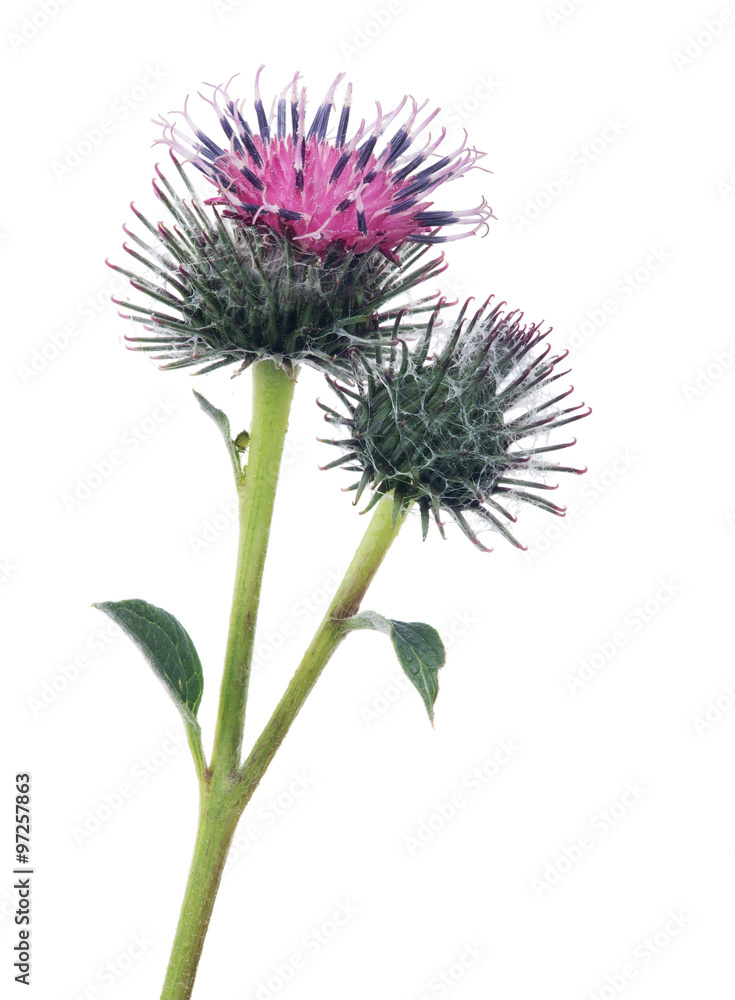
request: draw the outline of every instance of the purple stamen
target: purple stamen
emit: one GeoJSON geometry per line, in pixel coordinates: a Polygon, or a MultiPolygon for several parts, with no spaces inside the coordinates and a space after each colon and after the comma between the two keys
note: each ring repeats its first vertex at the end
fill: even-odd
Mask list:
{"type": "Polygon", "coordinates": [[[348,85],[346,97],[342,108],[335,143],[338,149],[344,146],[350,113],[352,90],[352,84],[351,81],[348,85]]]}
{"type": "Polygon", "coordinates": [[[303,240],[303,246],[323,257],[335,244],[359,254],[375,248],[396,264],[398,249],[409,242],[437,243],[471,234],[486,224],[492,213],[484,206],[459,212],[433,210],[429,195],[443,183],[468,171],[482,154],[467,148],[467,138],[450,157],[434,155],[447,133],[433,138],[428,129],[439,111],[432,111],[419,121],[422,106],[412,99],[406,114],[407,96],[388,113],[376,101],[376,117],[368,127],[363,119],[349,138],[353,84],[348,83],[334,137],[327,139],[336,90],[344,75],[336,76],[307,128],[305,121],[307,89],[298,87],[299,74],[273,99],[267,116],[260,90],[261,67],[257,70],[254,89],[255,135],[244,117],[244,101],[231,100],[226,86],[206,84],[212,88],[199,96],[215,110],[226,142],[220,146],[194,125],[186,101],[181,114],[189,130],[180,131],[177,125],[162,119],[163,141],[181,162],[191,162],[220,192],[210,203],[230,206],[232,219],[241,214],[243,225],[268,225],[288,240],[303,240]],[[459,222],[475,229],[448,238],[440,231],[459,222]],[[378,152],[378,141],[395,121],[394,134],[378,152]],[[420,135],[422,148],[408,151],[420,135]],[[346,212],[355,202],[356,212],[346,212]],[[403,113],[403,123],[395,120],[403,113]]]}
{"type": "Polygon", "coordinates": [[[251,185],[260,191],[264,190],[265,186],[262,180],[258,177],[247,166],[243,166],[239,169],[241,173],[251,185]]]}
{"type": "Polygon", "coordinates": [[[265,143],[270,142],[270,131],[264,110],[263,103],[261,99],[259,85],[259,77],[265,65],[261,65],[256,73],[255,84],[255,96],[254,105],[256,112],[261,137],[265,143]]]}

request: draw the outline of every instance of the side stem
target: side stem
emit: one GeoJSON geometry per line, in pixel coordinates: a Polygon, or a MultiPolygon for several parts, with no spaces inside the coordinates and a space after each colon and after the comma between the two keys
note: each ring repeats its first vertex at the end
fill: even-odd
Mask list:
{"type": "Polygon", "coordinates": [[[241,782],[237,789],[237,798],[244,806],[249,800],[328,661],[346,634],[343,622],[358,611],[363,598],[405,519],[408,511],[402,511],[393,527],[393,498],[387,495],[378,504],[363,538],[347,571],[314,637],[275,711],[254,746],[241,771],[241,782]]]}

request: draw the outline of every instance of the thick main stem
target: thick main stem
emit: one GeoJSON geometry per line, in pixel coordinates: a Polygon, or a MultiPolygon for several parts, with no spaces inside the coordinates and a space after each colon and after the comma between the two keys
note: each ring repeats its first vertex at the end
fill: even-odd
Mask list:
{"type": "Polygon", "coordinates": [[[217,776],[227,773],[234,777],[240,763],[246,705],[261,585],[277,484],[294,387],[292,380],[269,359],[253,365],[253,412],[247,471],[244,481],[238,484],[240,521],[240,535],[234,592],[212,760],[212,773],[217,776]]]}
{"type": "Polygon", "coordinates": [[[295,383],[269,359],[253,365],[253,410],[247,471],[237,484],[238,492],[240,533],[232,608],[211,767],[201,788],[199,824],[195,848],[161,1000],[188,1000],[191,994],[201,953],[228,851],[245,802],[236,796],[235,789],[240,762],[249,679],[263,571],[268,544],[276,489],[295,383]]]}
{"type": "Polygon", "coordinates": [[[314,637],[282,698],[242,768],[242,783],[237,791],[238,802],[247,803],[327,663],[346,634],[344,621],[358,611],[363,598],[406,517],[405,510],[392,525],[393,497],[384,497],[377,506],[367,530],[343,579],[314,637]]]}
{"type": "Polygon", "coordinates": [[[185,894],[162,993],[161,1000],[190,1000],[198,967],[215,900],[231,842],[242,810],[235,803],[231,793],[206,788],[202,794],[198,831],[185,894]]]}

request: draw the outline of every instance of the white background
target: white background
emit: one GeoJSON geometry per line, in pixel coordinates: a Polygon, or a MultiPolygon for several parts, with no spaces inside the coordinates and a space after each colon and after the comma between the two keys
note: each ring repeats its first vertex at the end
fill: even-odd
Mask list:
{"type": "MultiPolygon", "coordinates": [[[[248,97],[260,62],[266,103],[300,68],[314,103],[341,69],[354,81],[356,110],[395,105],[405,92],[442,106],[452,142],[464,124],[493,174],[475,171],[442,193],[440,207],[470,207],[485,193],[497,217],[487,237],[450,244],[450,289],[483,298],[491,291],[555,327],[555,344],[571,346],[575,386],[595,414],[576,428],[575,457],[590,473],[564,481],[557,495],[571,511],[564,522],[529,509],[517,525],[528,554],[498,542],[492,555],[478,554],[456,529],[422,544],[417,520],[406,526],[365,604],[396,619],[428,621],[450,638],[433,732],[417,694],[394,686],[400,673],[385,637],[361,632],[341,646],[242,820],[240,851],[226,871],[195,989],[196,998],[500,998],[504,1000],[732,997],[735,723],[731,629],[735,491],[731,462],[733,361],[732,260],[735,182],[732,112],[735,11],[732,3],[539,0],[482,4],[294,2],[131,0],[123,4],[7,4],[2,15],[4,193],[0,213],[4,364],[2,587],[4,691],[0,940],[2,990],[49,1000],[158,997],[193,844],[197,787],[175,709],[132,645],[111,635],[91,602],[138,596],[169,609],[189,628],[205,663],[206,687],[200,717],[210,746],[237,540],[220,507],[232,501],[227,454],[190,393],[194,384],[245,427],[249,411],[249,379],[164,373],[120,345],[127,326],[106,299],[115,282],[103,259],[119,260],[130,198],[152,210],[153,117],[180,107],[187,92],[241,72],[238,93],[248,97]],[[30,992],[12,982],[12,797],[15,772],[33,772],[34,981],[30,992]],[[115,449],[124,463],[72,511],[63,501],[115,449]],[[357,912],[318,950],[306,938],[344,904],[357,912]],[[298,952],[306,965],[279,989],[272,967],[286,968],[298,952]],[[84,138],[105,117],[113,126],[91,150],[84,138]],[[491,764],[503,740],[513,759],[491,764]],[[481,788],[468,775],[489,761],[481,788]]],[[[299,383],[264,587],[260,669],[254,674],[246,740],[253,741],[295,667],[325,604],[324,586],[344,569],[365,525],[341,490],[349,474],[316,470],[330,455],[314,398],[326,393],[320,376],[307,370],[299,383]]]]}

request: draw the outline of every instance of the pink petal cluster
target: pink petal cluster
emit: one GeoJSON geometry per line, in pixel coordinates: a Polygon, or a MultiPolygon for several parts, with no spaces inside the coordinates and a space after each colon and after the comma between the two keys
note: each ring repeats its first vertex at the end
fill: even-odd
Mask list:
{"type": "Polygon", "coordinates": [[[253,130],[244,115],[244,100],[233,101],[226,86],[211,86],[211,97],[199,94],[216,112],[226,142],[220,146],[197,126],[188,112],[188,99],[181,114],[191,134],[164,119],[158,123],[164,128],[162,141],[181,160],[193,163],[219,190],[212,203],[224,205],[246,225],[265,224],[309,251],[324,257],[336,243],[359,254],[377,248],[393,260],[396,250],[406,242],[439,243],[471,235],[487,224],[492,214],[484,199],[475,209],[457,211],[432,211],[429,196],[441,185],[468,172],[484,154],[467,147],[467,137],[457,149],[447,155],[437,152],[447,134],[444,128],[436,139],[425,131],[439,112],[438,108],[421,119],[424,107],[411,99],[406,118],[381,147],[379,141],[410,100],[405,97],[394,111],[385,114],[378,103],[376,119],[368,125],[363,118],[355,134],[347,141],[352,85],[348,84],[335,135],[327,136],[335,91],[345,75],[340,74],[329,89],[310,124],[306,126],[306,88],[298,89],[298,72],[266,115],[258,86],[262,65],[256,74],[254,108],[258,129],[253,130]],[[442,229],[457,223],[470,228],[453,235],[444,235],[442,229]],[[420,135],[424,141],[420,149],[413,146],[420,135]]]}

